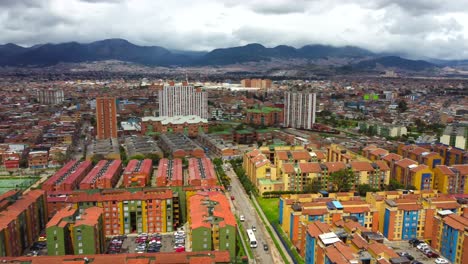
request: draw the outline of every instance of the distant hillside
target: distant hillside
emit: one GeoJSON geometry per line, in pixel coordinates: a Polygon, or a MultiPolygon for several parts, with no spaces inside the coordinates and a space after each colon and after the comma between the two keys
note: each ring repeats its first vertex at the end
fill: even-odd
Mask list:
{"type": "Polygon", "coordinates": [[[421,60],[410,60],[406,59],[396,56],[384,56],[386,57],[381,57],[369,60],[365,60],[351,66],[355,69],[366,70],[372,70],[380,67],[389,68],[396,68],[411,71],[422,71],[433,68],[437,68],[437,65],[421,60]]]}
{"type": "Polygon", "coordinates": [[[273,61],[278,64],[292,60],[301,60],[314,63],[318,61],[327,67],[337,67],[358,61],[358,63],[345,66],[346,72],[357,70],[371,70],[379,67],[392,68],[414,71],[419,71],[436,67],[436,65],[425,61],[403,59],[397,56],[380,56],[364,49],[352,46],[336,47],[325,45],[307,45],[298,49],[290,46],[280,45],[273,48],[268,48],[256,43],[243,46],[218,49],[209,52],[187,51],[175,50],[171,51],[165,48],[157,46],[139,46],[122,39],[109,39],[85,44],[72,42],[57,44],[41,44],[26,48],[13,44],[0,45],[0,66],[15,66],[20,67],[27,66],[42,67],[54,65],[60,63],[74,63],[110,60],[116,60],[151,66],[184,66],[225,65],[266,61],[273,61]]]}
{"type": "Polygon", "coordinates": [[[335,47],[323,45],[308,45],[298,49],[288,46],[282,45],[272,48],[267,48],[260,44],[249,44],[245,46],[220,49],[216,49],[208,53],[199,60],[197,64],[222,65],[238,63],[262,61],[263,60],[269,60],[273,58],[288,59],[315,59],[331,57],[342,57],[361,58],[374,55],[372,52],[352,46],[339,47],[335,47]]]}

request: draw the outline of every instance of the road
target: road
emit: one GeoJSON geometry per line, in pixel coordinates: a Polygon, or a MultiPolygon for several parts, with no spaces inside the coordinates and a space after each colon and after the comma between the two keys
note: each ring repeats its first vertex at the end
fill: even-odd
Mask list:
{"type": "Polygon", "coordinates": [[[257,212],[251,203],[241,184],[232,168],[226,170],[227,175],[231,178],[231,189],[228,195],[234,196],[235,200],[232,201],[234,205],[234,212],[239,216],[244,214],[245,220],[243,223],[243,229],[248,229],[255,225],[256,229],[255,235],[257,240],[258,246],[257,248],[252,248],[255,257],[256,263],[284,263],[277,249],[259,217],[257,212]],[[267,243],[270,250],[265,251],[263,247],[263,243],[267,243]]]}

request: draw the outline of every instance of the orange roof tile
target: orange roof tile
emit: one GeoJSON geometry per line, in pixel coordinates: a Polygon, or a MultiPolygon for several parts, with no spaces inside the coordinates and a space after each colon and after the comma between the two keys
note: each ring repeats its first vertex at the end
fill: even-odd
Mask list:
{"type": "Polygon", "coordinates": [[[312,158],[307,150],[297,150],[295,151],[291,151],[292,158],[295,160],[308,160],[312,158]]]}
{"type": "Polygon", "coordinates": [[[351,166],[354,171],[374,171],[373,167],[372,167],[371,163],[363,161],[352,161],[354,162],[350,162],[351,166]]]}
{"type": "Polygon", "coordinates": [[[379,167],[380,171],[386,171],[390,170],[390,169],[385,161],[382,161],[381,160],[373,162],[379,167]]]}
{"type": "Polygon", "coordinates": [[[346,166],[344,162],[326,162],[324,163],[327,168],[329,173],[332,173],[346,168],[346,166]]]}
{"type": "Polygon", "coordinates": [[[294,164],[290,163],[283,163],[282,166],[282,171],[287,174],[290,174],[295,173],[294,164]]]}
{"type": "Polygon", "coordinates": [[[396,165],[404,168],[411,166],[409,165],[417,164],[417,162],[413,160],[406,158],[400,160],[395,163],[396,165]]]}
{"type": "Polygon", "coordinates": [[[422,206],[419,204],[398,204],[397,208],[400,210],[409,211],[416,211],[422,209],[422,206]]]}
{"type": "Polygon", "coordinates": [[[444,218],[443,221],[446,224],[451,227],[460,231],[464,231],[467,226],[468,228],[468,218],[454,214],[450,214],[450,215],[444,218]]]}
{"type": "Polygon", "coordinates": [[[302,172],[305,173],[318,173],[322,171],[320,165],[320,163],[314,162],[308,162],[304,163],[299,163],[299,167],[302,172]]]}
{"type": "Polygon", "coordinates": [[[453,165],[452,167],[456,169],[460,172],[461,175],[468,175],[468,164],[462,164],[464,165],[459,164],[457,165],[453,165]]]}
{"type": "Polygon", "coordinates": [[[455,174],[450,168],[445,165],[437,165],[436,168],[437,169],[442,173],[445,175],[455,175],[455,174]]]}
{"type": "Polygon", "coordinates": [[[376,254],[386,253],[391,258],[395,257],[395,258],[400,256],[392,249],[385,245],[380,243],[375,242],[369,244],[368,249],[376,254]]]}
{"type": "Polygon", "coordinates": [[[430,168],[426,165],[422,164],[421,164],[419,165],[418,166],[411,169],[409,170],[412,172],[416,172],[430,168]]]}
{"type": "Polygon", "coordinates": [[[386,155],[381,159],[388,161],[388,162],[401,160],[402,158],[403,157],[399,155],[394,153],[390,153],[386,155]]]}

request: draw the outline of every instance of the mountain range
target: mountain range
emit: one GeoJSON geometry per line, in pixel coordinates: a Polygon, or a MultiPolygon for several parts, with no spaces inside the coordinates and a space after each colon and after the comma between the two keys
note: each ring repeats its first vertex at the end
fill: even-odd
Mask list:
{"type": "MultiPolygon", "coordinates": [[[[117,60],[151,66],[217,66],[275,60],[302,60],[309,61],[337,59],[345,59],[350,67],[357,70],[372,70],[380,67],[389,68],[396,68],[411,71],[421,71],[449,65],[448,61],[440,61],[436,63],[420,60],[411,60],[402,58],[398,56],[391,56],[379,54],[357,47],[351,46],[337,47],[325,45],[309,45],[299,48],[283,45],[272,48],[268,48],[256,43],[238,47],[215,49],[209,52],[169,50],[158,46],[139,46],[122,39],[107,39],[86,44],[75,42],[36,45],[29,48],[22,47],[11,43],[0,46],[0,66],[29,67],[43,67],[50,66],[60,63],[74,63],[110,60],[117,60]]],[[[465,61],[455,61],[452,63],[465,64],[465,61]]]]}

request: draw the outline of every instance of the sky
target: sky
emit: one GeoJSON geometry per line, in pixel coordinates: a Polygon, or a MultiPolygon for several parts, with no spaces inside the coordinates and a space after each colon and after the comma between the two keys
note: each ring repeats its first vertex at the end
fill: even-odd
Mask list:
{"type": "Polygon", "coordinates": [[[297,48],[310,44],[325,44],[337,46],[350,45],[361,47],[376,52],[396,52],[415,58],[468,59],[468,0],[261,0],[0,0],[0,43],[14,43],[24,46],[47,43],[57,43],[73,41],[84,43],[110,38],[122,38],[139,45],[160,46],[170,49],[208,51],[213,49],[244,45],[251,43],[260,43],[267,47],[273,47],[277,45],[289,45],[297,48]]]}

